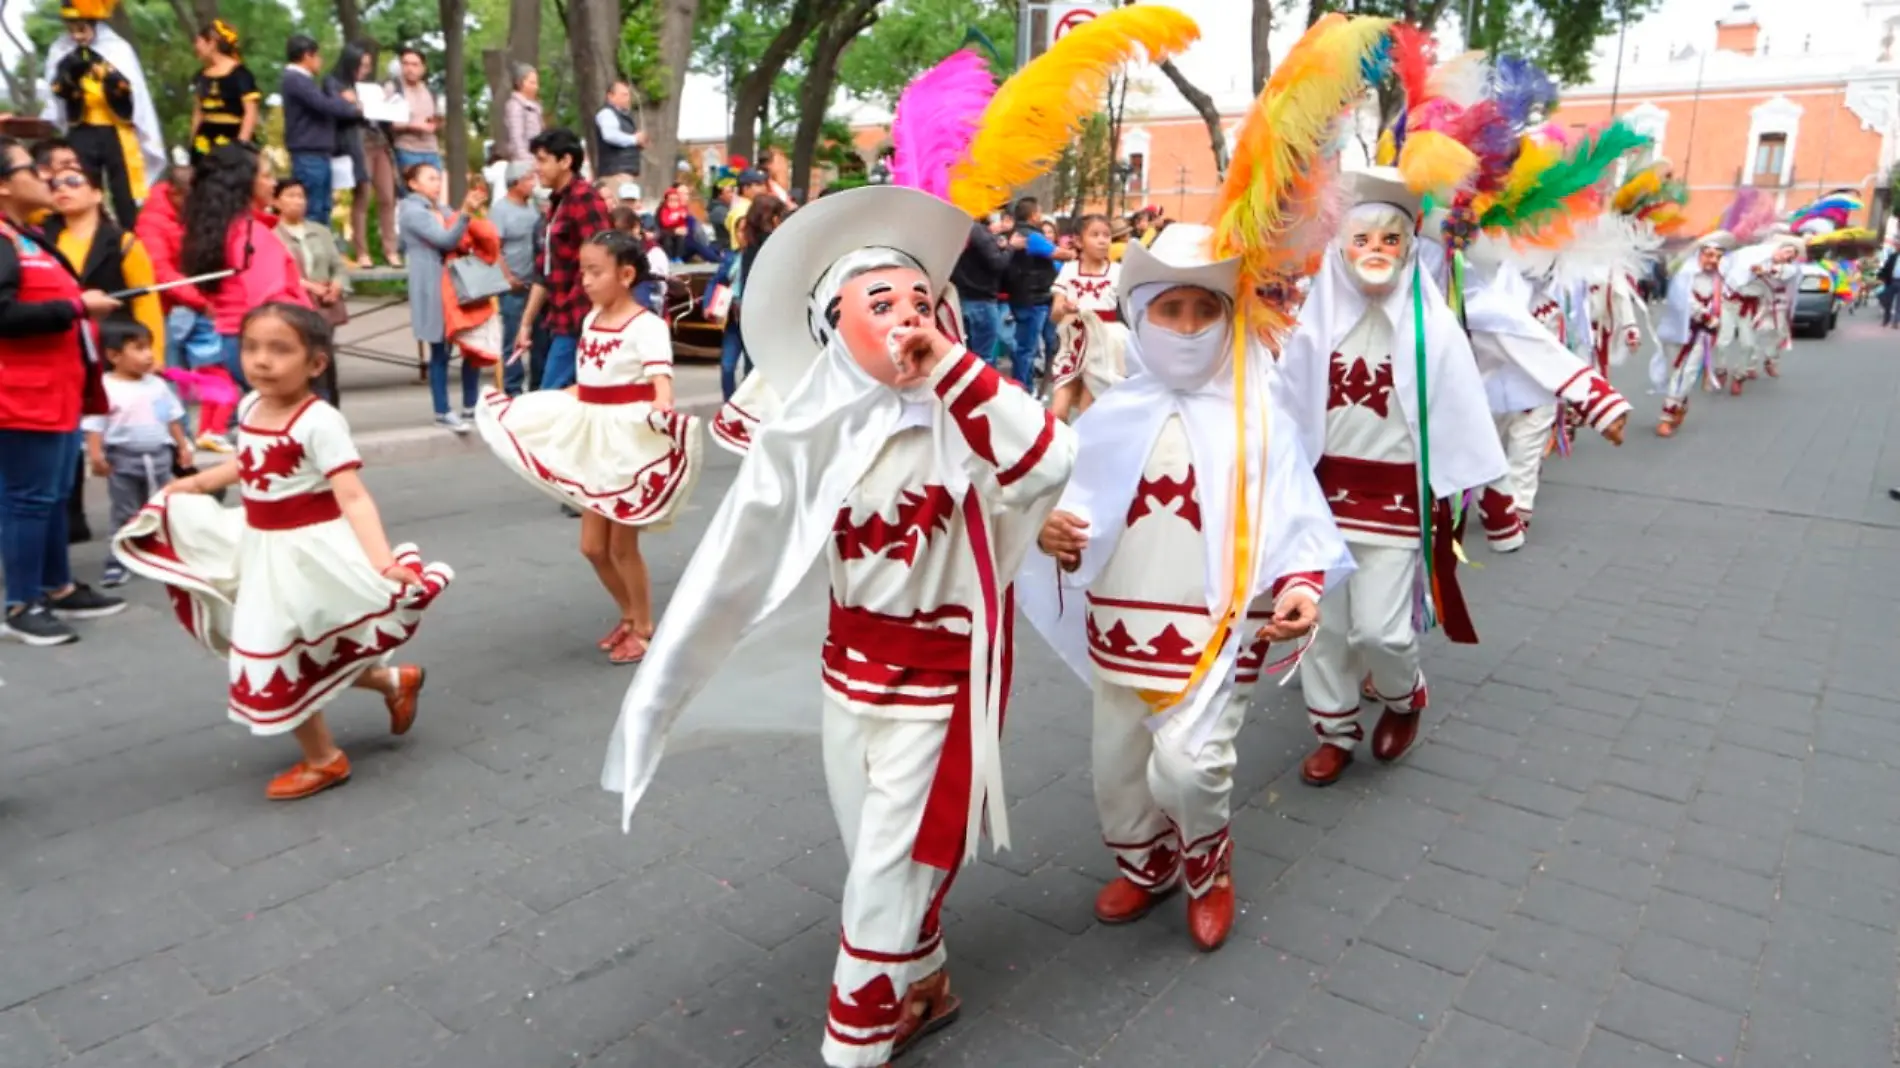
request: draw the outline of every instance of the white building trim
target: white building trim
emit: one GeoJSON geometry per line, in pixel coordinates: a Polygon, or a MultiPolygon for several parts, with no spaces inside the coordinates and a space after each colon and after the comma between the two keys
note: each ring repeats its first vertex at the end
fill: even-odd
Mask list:
{"type": "Polygon", "coordinates": [[[1799,129],[1804,109],[1785,95],[1779,94],[1750,109],[1751,120],[1746,152],[1740,165],[1744,184],[1751,183],[1755,175],[1753,167],[1762,136],[1772,134],[1781,134],[1785,141],[1781,172],[1778,176],[1778,185],[1787,186],[1792,176],[1799,129]]]}

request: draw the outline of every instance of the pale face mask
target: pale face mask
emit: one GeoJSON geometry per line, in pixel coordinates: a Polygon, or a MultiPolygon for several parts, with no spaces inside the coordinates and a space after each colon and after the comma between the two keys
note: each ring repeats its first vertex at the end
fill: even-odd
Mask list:
{"type": "Polygon", "coordinates": [[[1349,272],[1360,287],[1368,293],[1378,295],[1390,290],[1410,249],[1411,236],[1411,219],[1399,208],[1381,204],[1367,204],[1354,209],[1348,218],[1340,238],[1340,247],[1349,272]]]}

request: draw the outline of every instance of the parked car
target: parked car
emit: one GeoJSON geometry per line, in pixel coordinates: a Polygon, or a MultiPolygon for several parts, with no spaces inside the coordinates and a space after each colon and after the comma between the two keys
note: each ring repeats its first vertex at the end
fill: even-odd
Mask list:
{"type": "Polygon", "coordinates": [[[1832,277],[1824,268],[1811,264],[1803,264],[1792,314],[1792,330],[1796,336],[1825,338],[1838,323],[1839,301],[1832,277]]]}

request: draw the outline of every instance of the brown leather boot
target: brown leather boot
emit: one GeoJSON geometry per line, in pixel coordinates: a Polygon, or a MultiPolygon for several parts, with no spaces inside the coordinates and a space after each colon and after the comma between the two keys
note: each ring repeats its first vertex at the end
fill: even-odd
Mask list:
{"type": "Polygon", "coordinates": [[[1151,891],[1138,886],[1124,876],[1118,876],[1098,892],[1093,912],[1100,923],[1111,925],[1132,923],[1144,917],[1158,904],[1178,891],[1178,883],[1160,891],[1151,891]]]}
{"type": "Polygon", "coordinates": [[[1353,755],[1349,749],[1323,742],[1301,764],[1301,779],[1310,786],[1321,787],[1329,786],[1338,781],[1347,767],[1352,763],[1353,755]]]}
{"type": "Polygon", "coordinates": [[[1375,758],[1384,763],[1392,762],[1403,756],[1415,742],[1421,717],[1419,713],[1389,707],[1379,721],[1372,738],[1372,751],[1375,758]]]}

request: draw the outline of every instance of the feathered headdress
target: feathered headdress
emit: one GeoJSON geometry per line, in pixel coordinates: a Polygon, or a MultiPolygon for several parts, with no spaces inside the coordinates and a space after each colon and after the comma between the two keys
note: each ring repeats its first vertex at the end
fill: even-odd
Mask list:
{"type": "Polygon", "coordinates": [[[1664,174],[1668,165],[1659,161],[1633,172],[1618,188],[1612,198],[1612,209],[1617,213],[1646,223],[1658,234],[1666,236],[1680,231],[1687,222],[1683,210],[1687,200],[1687,189],[1682,182],[1666,178],[1664,174]]]}
{"type": "Polygon", "coordinates": [[[1396,166],[1412,191],[1448,201],[1475,178],[1481,165],[1473,145],[1494,115],[1489,107],[1474,112],[1473,85],[1483,86],[1482,53],[1469,53],[1454,60],[1455,68],[1447,73],[1433,66],[1435,47],[1429,32],[1402,22],[1391,28],[1391,65],[1405,96],[1405,108],[1388,134],[1381,137],[1379,162],[1396,166]]]}
{"type": "Polygon", "coordinates": [[[1472,204],[1480,227],[1510,231],[1522,240],[1552,240],[1568,233],[1565,216],[1583,209],[1600,210],[1602,202],[1595,189],[1611,166],[1626,153],[1649,144],[1650,139],[1618,121],[1584,138],[1566,155],[1557,144],[1527,137],[1499,192],[1478,197],[1472,204]]]}
{"type": "Polygon", "coordinates": [[[996,84],[984,59],[974,52],[961,49],[913,80],[898,100],[892,127],[894,149],[891,183],[923,190],[943,199],[949,199],[951,169],[965,156],[984,112],[996,91],[996,84]]]}
{"type": "Polygon", "coordinates": [[[1718,229],[1731,235],[1740,247],[1752,244],[1765,236],[1776,220],[1776,211],[1772,200],[1765,191],[1750,187],[1739,189],[1735,199],[1724,212],[1717,225],[1718,229]]]}
{"type": "Polygon", "coordinates": [[[1141,58],[1158,63],[1182,52],[1199,37],[1199,28],[1191,18],[1171,8],[1147,3],[1110,10],[1065,35],[1001,86],[985,110],[965,160],[952,168],[948,199],[975,217],[986,216],[1006,203],[1013,191],[1047,171],[1076,134],[1087,116],[1098,110],[1112,73],[1125,63],[1141,58]]]}
{"type": "Polygon", "coordinates": [[[1847,228],[1854,214],[1865,208],[1856,194],[1850,191],[1838,191],[1829,194],[1798,210],[1791,215],[1789,221],[1796,232],[1806,234],[1823,234],[1847,228]]]}
{"type": "Polygon", "coordinates": [[[1272,74],[1238,132],[1233,160],[1218,196],[1213,217],[1215,256],[1241,258],[1243,304],[1256,334],[1275,347],[1295,323],[1291,313],[1292,281],[1315,271],[1328,241],[1335,235],[1344,208],[1332,148],[1339,139],[1350,108],[1361,98],[1369,84],[1383,78],[1388,60],[1390,20],[1329,13],[1309,27],[1272,74]]]}

